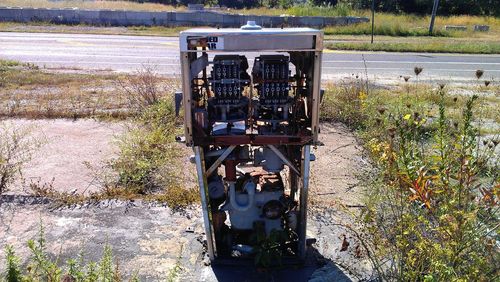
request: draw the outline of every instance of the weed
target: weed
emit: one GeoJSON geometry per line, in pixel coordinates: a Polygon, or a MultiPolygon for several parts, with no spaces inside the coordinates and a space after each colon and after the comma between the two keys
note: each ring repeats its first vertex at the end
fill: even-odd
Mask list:
{"type": "Polygon", "coordinates": [[[7,191],[10,184],[14,181],[17,176],[22,176],[22,166],[31,160],[33,153],[41,146],[41,141],[33,137],[31,133],[31,129],[28,127],[23,127],[15,126],[10,123],[0,121],[0,194],[7,191]]]}
{"type": "MultiPolygon", "coordinates": [[[[358,236],[371,259],[382,280],[395,280],[414,281],[418,280],[441,281],[463,280],[486,281],[498,275],[499,251],[494,242],[498,242],[499,180],[497,143],[478,138],[479,131],[475,126],[475,114],[479,98],[475,95],[448,97],[445,93],[447,87],[443,85],[434,90],[425,85],[415,84],[399,90],[372,90],[361,105],[353,112],[351,98],[342,98],[338,95],[359,96],[355,86],[349,94],[344,91],[330,91],[331,98],[324,101],[323,108],[335,107],[336,111],[324,111],[329,119],[331,113],[350,113],[344,120],[360,120],[360,122],[348,124],[357,131],[380,170],[379,178],[371,182],[367,204],[361,216],[364,229],[370,236],[364,237],[358,236]]],[[[481,110],[482,114],[489,112],[481,110]]]]}
{"type": "Polygon", "coordinates": [[[164,96],[166,91],[171,90],[167,87],[171,85],[164,86],[161,84],[162,80],[156,72],[154,68],[150,66],[144,66],[133,75],[127,75],[122,78],[117,80],[117,87],[128,102],[129,108],[141,112],[149,106],[157,104],[162,96],[164,96]]]}
{"type": "Polygon", "coordinates": [[[182,256],[183,246],[181,245],[178,257],[177,258],[176,263],[172,269],[170,270],[166,280],[168,281],[166,282],[175,282],[178,277],[179,273],[182,269],[181,264],[181,260],[182,256]]]}
{"type": "Polygon", "coordinates": [[[15,254],[12,246],[7,246],[5,250],[6,258],[6,264],[7,262],[5,274],[3,276],[6,282],[16,282],[21,281],[21,273],[19,263],[19,259],[15,254]]]}
{"type": "Polygon", "coordinates": [[[341,83],[338,87],[330,88],[331,92],[327,95],[325,95],[322,103],[322,107],[320,115],[322,120],[327,121],[341,122],[353,128],[358,128],[363,126],[363,121],[367,118],[363,109],[367,95],[366,91],[364,88],[364,83],[360,80],[356,83],[341,83]]]}
{"type": "Polygon", "coordinates": [[[120,270],[117,263],[113,268],[114,260],[111,247],[105,244],[102,257],[99,263],[92,262],[84,263],[83,254],[79,255],[78,259],[69,259],[64,266],[60,266],[58,258],[52,260],[46,249],[46,245],[43,222],[40,222],[38,237],[36,240],[28,240],[28,247],[31,252],[31,256],[23,269],[19,265],[20,259],[16,255],[12,246],[7,246],[5,251],[6,257],[6,271],[3,277],[7,282],[30,281],[62,282],[69,281],[88,282],[92,281],[115,282],[123,281],[120,274],[120,270]]]}

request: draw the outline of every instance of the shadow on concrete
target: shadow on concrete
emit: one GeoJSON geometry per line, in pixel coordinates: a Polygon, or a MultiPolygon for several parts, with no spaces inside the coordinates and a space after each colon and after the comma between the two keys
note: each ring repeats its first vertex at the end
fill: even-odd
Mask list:
{"type": "Polygon", "coordinates": [[[243,265],[230,265],[222,263],[215,264],[211,266],[213,272],[218,282],[251,282],[255,281],[264,282],[270,281],[277,282],[281,281],[292,282],[297,282],[313,280],[314,281],[352,281],[347,275],[330,260],[321,255],[315,247],[308,247],[306,260],[303,265],[289,265],[278,268],[263,270],[256,268],[250,261],[243,265]],[[312,274],[319,270],[314,276],[312,274]]]}

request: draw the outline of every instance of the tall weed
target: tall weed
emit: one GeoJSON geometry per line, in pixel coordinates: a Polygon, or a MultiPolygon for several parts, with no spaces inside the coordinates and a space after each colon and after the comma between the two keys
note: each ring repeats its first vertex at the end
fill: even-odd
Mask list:
{"type": "Polygon", "coordinates": [[[323,101],[323,119],[344,122],[356,130],[378,168],[378,177],[368,184],[367,206],[362,212],[361,223],[367,236],[360,238],[381,280],[416,281],[491,281],[499,276],[500,252],[498,245],[500,238],[499,225],[500,181],[498,136],[483,137],[479,135],[477,112],[487,113],[479,102],[485,98],[474,96],[447,96],[444,83],[436,89],[408,82],[399,90],[370,90],[369,95],[360,103],[358,82],[349,88],[336,86],[337,91],[330,91],[323,101]]]}

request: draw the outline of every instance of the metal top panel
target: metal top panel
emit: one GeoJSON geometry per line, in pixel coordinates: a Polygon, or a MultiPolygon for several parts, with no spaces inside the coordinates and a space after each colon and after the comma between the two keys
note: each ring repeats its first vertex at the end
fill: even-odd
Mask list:
{"type": "Polygon", "coordinates": [[[215,28],[195,28],[181,32],[179,37],[180,41],[180,51],[189,52],[194,50],[188,50],[188,38],[204,38],[215,39],[215,44],[211,44],[214,48],[208,48],[207,52],[242,51],[276,51],[299,50],[322,50],[323,31],[309,28],[264,28],[257,30],[246,30],[238,28],[217,29],[215,28]]]}
{"type": "Polygon", "coordinates": [[[180,32],[180,37],[193,36],[203,36],[226,35],[250,35],[254,34],[265,35],[291,35],[291,36],[299,34],[306,35],[320,35],[324,32],[316,29],[308,28],[263,28],[259,30],[246,30],[239,28],[225,28],[221,29],[213,28],[193,28],[195,29],[190,29],[180,32]]]}

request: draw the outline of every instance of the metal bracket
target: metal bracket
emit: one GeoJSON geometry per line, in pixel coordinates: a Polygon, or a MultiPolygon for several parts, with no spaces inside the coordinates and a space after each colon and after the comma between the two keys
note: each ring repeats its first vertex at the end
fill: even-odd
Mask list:
{"type": "Polygon", "coordinates": [[[211,167],[206,171],[206,175],[207,177],[211,175],[221,164],[234,149],[235,149],[236,145],[232,145],[226,149],[219,157],[211,167]]]}
{"type": "Polygon", "coordinates": [[[286,165],[290,167],[290,169],[294,171],[296,174],[300,175],[300,173],[290,161],[284,156],[280,150],[273,145],[268,145],[269,148],[283,161],[286,165]]]}

